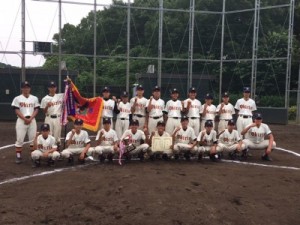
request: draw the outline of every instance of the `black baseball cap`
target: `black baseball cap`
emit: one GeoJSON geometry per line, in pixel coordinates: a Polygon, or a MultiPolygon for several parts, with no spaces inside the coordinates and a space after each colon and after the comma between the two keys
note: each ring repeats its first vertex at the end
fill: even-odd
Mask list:
{"type": "Polygon", "coordinates": [[[243,90],[244,93],[250,93],[251,91],[250,87],[244,87],[243,90]]]}
{"type": "Polygon", "coordinates": [[[156,85],[153,89],[153,91],[160,91],[161,90],[159,86],[156,85]]]}
{"type": "Polygon", "coordinates": [[[261,113],[257,113],[254,115],[254,119],[261,120],[263,119],[263,117],[261,113]]]}
{"type": "Polygon", "coordinates": [[[205,127],[213,127],[213,123],[212,120],[207,120],[205,123],[205,127]]]}
{"type": "Polygon", "coordinates": [[[130,125],[137,125],[138,126],[139,125],[139,121],[135,119],[134,119],[130,121],[130,125]]]}
{"type": "Polygon", "coordinates": [[[213,99],[213,96],[211,94],[207,93],[205,96],[205,99],[213,99]]]}
{"type": "Polygon", "coordinates": [[[140,84],[135,88],[138,90],[144,90],[143,86],[140,84]]]}
{"type": "Polygon", "coordinates": [[[83,120],[79,118],[77,118],[76,120],[75,118],[74,124],[77,125],[82,125],[83,124],[83,120]]]}
{"type": "Polygon", "coordinates": [[[228,122],[228,125],[235,125],[235,121],[232,119],[231,118],[228,122]]]}
{"type": "Polygon", "coordinates": [[[166,125],[164,121],[162,120],[157,122],[157,126],[165,126],[166,125]]]}
{"type": "Polygon", "coordinates": [[[188,117],[185,115],[184,114],[181,118],[181,122],[186,121],[184,120],[188,120],[188,117]]]}
{"type": "Polygon", "coordinates": [[[109,118],[103,118],[103,124],[111,124],[111,119],[109,118]]]}
{"type": "Polygon", "coordinates": [[[42,123],[40,130],[43,131],[49,131],[50,129],[50,128],[49,124],[45,123],[43,125],[42,123]]]}
{"type": "Polygon", "coordinates": [[[29,82],[27,81],[25,81],[21,83],[21,88],[29,87],[30,89],[31,86],[29,82]]]}
{"type": "Polygon", "coordinates": [[[224,92],[222,96],[223,97],[229,97],[229,93],[228,92],[224,92]]]}
{"type": "Polygon", "coordinates": [[[172,95],[174,93],[179,93],[178,89],[177,88],[173,88],[171,91],[172,95]]]}
{"type": "Polygon", "coordinates": [[[189,90],[189,92],[196,92],[196,88],[195,87],[191,87],[189,90]]]}
{"type": "Polygon", "coordinates": [[[48,87],[57,87],[56,83],[53,81],[51,81],[48,83],[48,87]]]}
{"type": "Polygon", "coordinates": [[[102,93],[105,92],[110,92],[110,88],[106,86],[102,89],[102,93]]]}
{"type": "Polygon", "coordinates": [[[121,95],[121,97],[128,97],[128,92],[124,91],[123,91],[121,95]]]}

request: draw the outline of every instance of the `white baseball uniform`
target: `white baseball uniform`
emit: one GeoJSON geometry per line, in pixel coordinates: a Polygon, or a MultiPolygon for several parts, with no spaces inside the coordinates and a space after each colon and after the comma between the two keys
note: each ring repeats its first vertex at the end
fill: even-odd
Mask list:
{"type": "MultiPolygon", "coordinates": [[[[212,104],[210,105],[208,105],[206,109],[206,113],[204,117],[203,115],[201,118],[201,131],[205,129],[205,122],[208,120],[212,120],[213,124],[213,129],[215,125],[214,119],[215,121],[216,107],[216,106],[212,104]]],[[[204,109],[205,105],[206,104],[203,104],[201,110],[200,109],[200,114],[203,114],[204,109]]]]}
{"type": "Polygon", "coordinates": [[[119,113],[117,116],[116,125],[115,129],[117,134],[118,138],[121,138],[122,134],[128,129],[129,129],[129,116],[131,113],[131,106],[129,102],[128,101],[125,105],[123,102],[119,102],[117,107],[120,112],[119,113]]]}
{"type": "Polygon", "coordinates": [[[60,94],[56,94],[53,96],[48,95],[43,98],[41,102],[41,109],[45,109],[48,103],[51,102],[51,106],[47,108],[46,116],[45,119],[45,123],[49,124],[50,128],[50,134],[54,136],[56,140],[57,143],[60,143],[61,131],[61,122],[60,120],[63,102],[64,94],[62,93],[60,94]]]}
{"type": "Polygon", "coordinates": [[[155,106],[150,110],[149,114],[148,127],[149,134],[150,133],[152,133],[152,131],[155,131],[157,126],[157,122],[163,120],[163,111],[165,107],[165,103],[164,100],[160,99],[156,100],[153,98],[148,100],[147,99],[147,103],[146,107],[148,107],[151,100],[151,105],[155,106]]]}
{"type": "Polygon", "coordinates": [[[237,130],[238,130],[240,134],[247,126],[253,122],[252,119],[252,112],[256,110],[257,110],[255,101],[250,98],[247,100],[246,101],[243,97],[236,102],[235,109],[239,111],[238,114],[238,118],[236,124],[237,130]]]}
{"type": "MultiPolygon", "coordinates": [[[[218,142],[217,138],[217,134],[215,130],[210,130],[212,131],[208,134],[206,130],[202,130],[199,134],[197,138],[197,142],[204,141],[205,143],[206,144],[199,146],[198,151],[204,153],[210,153],[211,147],[218,142]]],[[[222,151],[222,149],[218,146],[217,145],[216,150],[217,153],[222,151]]]]}
{"type": "Polygon", "coordinates": [[[104,103],[102,112],[101,125],[100,129],[103,128],[103,124],[102,122],[103,118],[110,118],[111,120],[111,126],[113,129],[113,112],[116,102],[114,100],[110,99],[106,100],[103,98],[104,103]]]}
{"type": "Polygon", "coordinates": [[[173,148],[173,152],[174,154],[178,154],[182,152],[190,151],[193,153],[196,149],[197,148],[190,149],[191,144],[195,141],[197,137],[196,136],[193,129],[189,125],[185,130],[182,128],[176,133],[175,138],[175,143],[173,148]]]}
{"type": "Polygon", "coordinates": [[[200,127],[200,111],[202,107],[200,100],[194,99],[193,100],[189,98],[184,101],[184,108],[187,108],[188,102],[191,102],[191,104],[187,114],[187,116],[189,119],[189,126],[193,128],[196,136],[198,136],[200,127]]]}
{"type": "Polygon", "coordinates": [[[175,100],[177,101],[171,100],[169,100],[166,105],[164,111],[165,112],[167,113],[168,117],[165,130],[170,134],[172,134],[175,128],[179,126],[180,126],[181,114],[182,108],[182,104],[180,100],[175,100]]]}
{"type": "MultiPolygon", "coordinates": [[[[48,136],[45,140],[41,133],[37,138],[37,145],[40,146],[41,144],[42,148],[34,150],[31,154],[32,161],[33,160],[38,160],[44,155],[42,154],[48,150],[55,149],[57,149],[56,141],[54,137],[52,135],[48,135],[48,136]]],[[[54,151],[54,152],[48,154],[48,158],[53,160],[57,160],[60,156],[59,152],[58,151],[54,151]]]]}
{"type": "Polygon", "coordinates": [[[132,108],[134,106],[135,100],[137,98],[137,104],[135,105],[134,112],[132,118],[133,119],[135,119],[139,121],[139,129],[143,129],[145,124],[146,113],[147,99],[143,97],[141,98],[138,97],[133,97],[135,98],[131,98],[130,103],[132,108]]]}
{"type": "Polygon", "coordinates": [[[96,137],[96,141],[98,141],[100,137],[101,132],[103,133],[102,138],[104,138],[105,139],[101,141],[100,145],[99,145],[94,148],[93,147],[89,148],[87,155],[91,155],[95,153],[99,155],[106,154],[113,154],[114,152],[114,144],[119,140],[117,135],[115,131],[112,129],[108,130],[110,131],[105,131],[105,129],[100,129],[102,130],[99,130],[96,137]]]}
{"type": "MultiPolygon", "coordinates": [[[[35,109],[39,108],[40,106],[38,99],[36,96],[31,95],[27,98],[23,95],[19,95],[13,99],[13,101],[11,105],[14,109],[19,109],[23,116],[29,118],[33,114],[35,109]]],[[[16,133],[17,139],[15,145],[17,148],[21,148],[23,145],[26,134],[28,135],[28,137],[29,141],[33,141],[35,137],[37,126],[35,118],[33,119],[32,120],[30,124],[26,125],[22,119],[18,117],[16,124],[16,133]]]]}
{"type": "MultiPolygon", "coordinates": [[[[164,132],[161,136],[158,132],[159,131],[155,131],[154,135],[151,137],[170,137],[170,134],[165,131],[164,132]]],[[[161,151],[157,151],[154,153],[159,154],[167,154],[169,157],[172,153],[172,150],[170,149],[168,150],[161,151]]],[[[151,151],[151,146],[150,149],[151,151]]]]}
{"type": "MultiPolygon", "coordinates": [[[[269,145],[269,140],[265,140],[265,136],[266,136],[272,133],[268,125],[263,123],[260,123],[262,124],[258,127],[255,126],[255,127],[250,128],[246,134],[245,133],[245,138],[243,141],[248,149],[253,149],[257,150],[266,149],[269,145]]],[[[277,143],[273,142],[272,147],[272,149],[276,148],[276,144],[277,143]]],[[[250,125],[247,126],[251,126],[251,123],[250,125]]]]}
{"type": "MultiPolygon", "coordinates": [[[[219,139],[219,141],[218,146],[223,150],[221,151],[232,152],[236,150],[237,150],[238,143],[242,140],[240,135],[237,130],[232,130],[230,133],[228,129],[226,129],[220,134],[219,139]]],[[[243,150],[246,148],[244,143],[242,143],[241,146],[241,150],[243,150]]]]}
{"type": "Polygon", "coordinates": [[[124,138],[129,137],[130,142],[131,140],[130,144],[132,144],[136,147],[132,152],[131,150],[130,155],[137,155],[142,152],[145,153],[146,153],[149,148],[149,145],[145,143],[142,144],[141,142],[146,140],[146,137],[144,132],[143,131],[138,129],[136,133],[133,134],[131,129],[129,129],[125,131],[121,138],[122,142],[124,138]]]}
{"type": "Polygon", "coordinates": [[[221,110],[222,103],[218,105],[216,109],[216,113],[218,113],[220,115],[219,120],[218,129],[218,133],[220,133],[227,128],[228,122],[230,120],[234,117],[231,116],[235,114],[235,110],[232,104],[231,103],[225,104],[224,105],[221,110]]]}
{"type": "MultiPolygon", "coordinates": [[[[77,155],[81,154],[84,149],[84,147],[85,145],[90,143],[90,139],[87,132],[88,131],[82,130],[81,129],[79,134],[75,133],[72,138],[72,141],[76,142],[71,144],[70,144],[67,149],[64,149],[61,153],[61,154],[64,158],[68,158],[72,155],[74,154],[77,155]]],[[[72,133],[72,131],[71,131],[67,134],[66,139],[66,141],[70,140],[72,133]]]]}

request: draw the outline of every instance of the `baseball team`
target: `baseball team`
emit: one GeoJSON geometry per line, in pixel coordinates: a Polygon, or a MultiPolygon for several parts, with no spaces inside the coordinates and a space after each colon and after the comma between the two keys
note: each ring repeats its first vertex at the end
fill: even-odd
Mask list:
{"type": "Polygon", "coordinates": [[[155,86],[152,90],[152,96],[148,99],[144,97],[144,89],[142,85],[136,86],[136,95],[129,100],[129,94],[125,91],[121,93],[120,100],[110,94],[110,87],[103,87],[102,94],[104,105],[102,111],[100,128],[96,136],[96,146],[91,146],[91,141],[88,132],[83,129],[84,120],[78,119],[74,120],[73,128],[64,138],[66,149],[62,149],[61,138],[61,116],[64,94],[57,93],[56,83],[52,81],[48,84],[48,94],[42,99],[40,104],[38,98],[31,94],[31,84],[26,81],[21,83],[21,94],[13,99],[12,106],[17,116],[16,127],[16,163],[20,164],[22,160],[22,153],[25,136],[28,135],[28,139],[32,141],[30,145],[33,167],[39,167],[42,160],[46,160],[50,166],[54,165],[56,160],[65,159],[70,166],[74,163],[74,156],[77,155],[80,164],[97,156],[101,164],[106,160],[111,161],[122,152],[123,159],[129,160],[133,157],[137,157],[141,160],[148,158],[152,160],[160,159],[167,160],[184,158],[189,161],[192,156],[200,160],[206,155],[213,161],[217,161],[226,154],[233,160],[238,159],[245,159],[251,155],[248,150],[263,150],[262,160],[271,161],[270,154],[276,146],[273,135],[268,125],[262,122],[262,114],[253,112],[257,110],[254,100],[250,98],[250,87],[243,87],[243,97],[238,100],[234,107],[230,102],[229,94],[225,92],[222,96],[222,102],[216,106],[213,103],[213,97],[209,93],[205,95],[205,103],[201,103],[197,98],[197,90],[193,87],[189,89],[188,98],[183,101],[179,100],[179,91],[175,88],[171,90],[170,100],[166,102],[161,98],[161,90],[159,86],[155,86]],[[154,137],[167,137],[172,139],[170,148],[152,151],[152,141],[154,137]],[[40,128],[40,132],[37,132],[37,124],[35,118],[40,107],[45,115],[45,121],[40,128]],[[115,127],[113,120],[116,113],[115,127]]]}

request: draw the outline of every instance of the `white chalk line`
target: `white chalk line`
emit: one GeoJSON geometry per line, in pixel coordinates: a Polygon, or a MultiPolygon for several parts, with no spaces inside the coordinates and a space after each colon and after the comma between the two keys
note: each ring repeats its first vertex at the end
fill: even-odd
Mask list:
{"type": "Polygon", "coordinates": [[[282,148],[278,147],[276,147],[275,150],[283,151],[294,155],[298,157],[300,157],[300,154],[296,152],[282,148]]]}

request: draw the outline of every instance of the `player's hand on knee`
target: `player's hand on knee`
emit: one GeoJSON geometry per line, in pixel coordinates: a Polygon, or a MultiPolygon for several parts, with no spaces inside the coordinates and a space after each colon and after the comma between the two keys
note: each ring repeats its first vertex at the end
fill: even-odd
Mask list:
{"type": "Polygon", "coordinates": [[[82,160],[85,158],[85,154],[86,153],[82,152],[79,157],[81,161],[82,160]]]}
{"type": "Polygon", "coordinates": [[[266,151],[267,154],[270,154],[272,150],[269,146],[266,151]]]}

